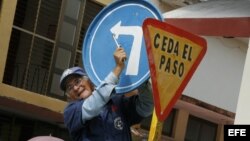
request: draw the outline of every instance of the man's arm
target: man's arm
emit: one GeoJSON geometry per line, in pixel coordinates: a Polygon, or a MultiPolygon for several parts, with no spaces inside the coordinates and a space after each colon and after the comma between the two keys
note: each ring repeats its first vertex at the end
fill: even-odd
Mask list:
{"type": "Polygon", "coordinates": [[[111,72],[106,78],[93,92],[91,96],[84,100],[82,107],[82,122],[85,123],[85,121],[90,119],[98,115],[101,111],[103,106],[110,100],[113,89],[115,88],[118,82],[118,78],[111,72]]]}
{"type": "Polygon", "coordinates": [[[117,48],[113,55],[116,65],[113,70],[105,79],[96,89],[97,90],[93,91],[92,95],[86,99],[83,103],[82,108],[82,120],[84,124],[85,122],[85,121],[90,119],[98,115],[101,111],[105,104],[110,100],[113,90],[117,85],[119,78],[120,75],[123,69],[125,64],[124,61],[126,58],[126,54],[123,48],[119,47],[120,48],[117,48]]]}

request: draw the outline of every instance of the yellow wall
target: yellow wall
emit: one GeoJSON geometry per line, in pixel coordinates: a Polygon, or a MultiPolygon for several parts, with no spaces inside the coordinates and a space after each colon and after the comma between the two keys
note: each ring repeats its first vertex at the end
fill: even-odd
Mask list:
{"type": "Polygon", "coordinates": [[[107,5],[113,1],[114,0],[95,0],[96,2],[102,4],[103,5],[107,5]]]}
{"type": "Polygon", "coordinates": [[[216,141],[224,141],[224,125],[223,124],[219,124],[217,130],[217,132],[216,141]]]}
{"type": "Polygon", "coordinates": [[[8,48],[11,32],[13,21],[15,13],[15,11],[17,0],[3,0],[2,3],[1,14],[0,19],[0,32],[1,36],[0,41],[0,65],[0,82],[2,82],[4,73],[4,69],[6,61],[8,48]]]}
{"type": "Polygon", "coordinates": [[[173,135],[175,141],[183,141],[185,137],[186,131],[188,120],[189,115],[188,111],[187,111],[180,109],[179,109],[177,113],[174,126],[173,135]]]}
{"type": "Polygon", "coordinates": [[[64,108],[66,104],[66,102],[53,98],[48,97],[43,95],[38,94],[28,91],[11,86],[1,83],[0,86],[0,97],[8,97],[16,100],[22,102],[31,104],[36,106],[41,107],[48,109],[49,109],[52,111],[62,113],[64,108]]]}

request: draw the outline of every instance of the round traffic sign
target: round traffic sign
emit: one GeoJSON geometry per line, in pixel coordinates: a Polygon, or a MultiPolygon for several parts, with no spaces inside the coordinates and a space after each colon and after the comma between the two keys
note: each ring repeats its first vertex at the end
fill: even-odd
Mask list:
{"type": "Polygon", "coordinates": [[[118,0],[109,5],[102,10],[100,12],[95,18],[90,25],[87,31],[85,36],[84,41],[82,52],[83,56],[83,64],[86,71],[91,80],[96,86],[100,84],[103,79],[112,71],[115,65],[113,54],[117,46],[116,42],[124,48],[127,55],[126,66],[121,74],[119,83],[116,88],[116,92],[120,94],[131,91],[136,88],[148,79],[150,75],[149,70],[147,57],[146,48],[144,41],[142,26],[144,20],[148,18],[154,18],[162,21],[161,13],[149,2],[145,0],[118,0]]]}

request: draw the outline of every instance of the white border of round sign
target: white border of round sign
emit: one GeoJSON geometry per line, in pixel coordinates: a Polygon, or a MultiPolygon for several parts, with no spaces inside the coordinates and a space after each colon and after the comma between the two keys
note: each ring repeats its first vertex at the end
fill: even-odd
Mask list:
{"type": "MultiPolygon", "coordinates": [[[[91,36],[90,46],[89,53],[89,61],[92,72],[96,80],[92,80],[95,79],[90,76],[91,81],[96,85],[100,84],[102,80],[100,79],[95,70],[93,66],[92,56],[91,51],[92,53],[92,48],[95,37],[98,30],[100,26],[107,17],[112,13],[124,7],[131,6],[138,6],[148,10],[156,19],[162,20],[162,17],[156,14],[161,15],[161,14],[156,8],[152,10],[144,5],[141,4],[140,2],[147,3],[145,4],[152,5],[151,7],[154,8],[154,6],[150,3],[144,0],[142,0],[139,2],[138,1],[138,0],[133,3],[130,3],[134,1],[124,0],[119,0],[115,2],[104,8],[95,18],[90,25],[88,30],[87,30],[85,38],[83,47],[87,44],[86,41],[90,39],[88,39],[88,34],[89,32],[93,33],[93,36],[91,36]],[[103,11],[106,12],[109,7],[115,7],[117,4],[117,7],[108,12],[104,17],[101,12],[103,11]],[[94,30],[93,29],[92,27],[94,23],[95,23],[98,22],[98,24],[94,30]],[[155,11],[159,12],[157,13],[153,12],[155,11]],[[121,3],[126,3],[122,5],[121,4],[121,3]],[[100,19],[101,17],[101,21],[100,19]],[[92,30],[94,31],[91,31],[92,30]],[[97,81],[99,82],[96,82],[97,81]]],[[[127,92],[132,90],[127,90],[128,88],[133,87],[139,84],[140,83],[142,83],[142,81],[148,79],[150,75],[150,71],[148,69],[148,72],[136,82],[126,86],[121,87],[121,86],[116,87],[117,94],[118,93],[122,93],[127,92]]],[[[88,68],[85,68],[87,74],[89,75],[88,68]]],[[[83,55],[83,57],[83,62],[84,64],[86,60],[85,60],[83,55]]],[[[83,51],[85,51],[84,48],[83,51]]]]}

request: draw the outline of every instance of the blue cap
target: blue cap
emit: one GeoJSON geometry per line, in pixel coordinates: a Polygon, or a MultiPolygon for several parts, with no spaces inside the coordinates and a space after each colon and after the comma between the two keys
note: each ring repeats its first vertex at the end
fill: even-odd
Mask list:
{"type": "Polygon", "coordinates": [[[66,83],[66,78],[67,78],[72,75],[75,75],[86,76],[86,74],[82,68],[78,67],[71,67],[73,68],[69,68],[64,71],[60,79],[60,87],[64,92],[66,89],[66,85],[65,81],[66,83]]]}

